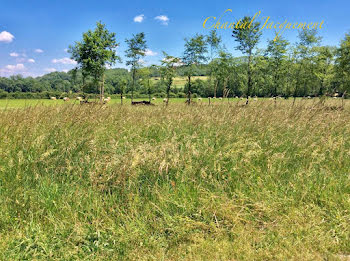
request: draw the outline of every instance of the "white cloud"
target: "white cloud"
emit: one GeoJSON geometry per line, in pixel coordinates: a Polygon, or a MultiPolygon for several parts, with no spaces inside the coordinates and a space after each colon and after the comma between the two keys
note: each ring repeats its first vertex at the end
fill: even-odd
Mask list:
{"type": "Polygon", "coordinates": [[[10,53],[10,56],[13,57],[18,57],[20,55],[18,53],[14,52],[10,53]]]}
{"type": "Polygon", "coordinates": [[[35,52],[38,53],[42,53],[45,52],[41,49],[35,49],[35,52]]]}
{"type": "Polygon", "coordinates": [[[69,64],[73,65],[77,64],[77,62],[67,57],[59,59],[54,59],[53,58],[52,63],[56,64],[58,63],[65,64],[69,64]]]}
{"type": "Polygon", "coordinates": [[[154,56],[158,55],[158,53],[153,51],[149,49],[147,49],[145,53],[146,56],[154,56]]]}
{"type": "Polygon", "coordinates": [[[118,50],[119,46],[116,47],[112,49],[114,50],[116,55],[118,54],[118,50]]]}
{"type": "Polygon", "coordinates": [[[18,64],[14,65],[9,65],[5,66],[5,70],[6,69],[10,71],[21,71],[25,70],[25,66],[22,64],[18,64]]]}
{"type": "Polygon", "coordinates": [[[68,73],[69,70],[67,69],[62,70],[63,72],[68,73]]]}
{"type": "Polygon", "coordinates": [[[27,61],[30,63],[35,63],[35,60],[33,59],[28,59],[27,61]]]}
{"type": "Polygon", "coordinates": [[[183,62],[178,62],[180,63],[174,63],[175,68],[176,67],[185,65],[184,64],[183,62]]]}
{"type": "Polygon", "coordinates": [[[0,68],[0,75],[3,76],[8,76],[21,73],[25,71],[26,69],[26,67],[22,64],[18,64],[14,65],[7,65],[3,68],[0,68]]]}
{"type": "Polygon", "coordinates": [[[137,61],[141,64],[146,64],[146,61],[144,59],[140,59],[137,61]]]}
{"type": "Polygon", "coordinates": [[[141,23],[144,19],[144,15],[142,14],[140,15],[139,15],[135,17],[134,17],[133,21],[134,19],[134,23],[135,22],[141,23]]]}
{"type": "MultiPolygon", "coordinates": [[[[179,62],[173,64],[175,67],[184,65],[184,64],[181,60],[180,58],[179,62]]],[[[165,58],[163,58],[162,61],[170,61],[165,58]]]]}
{"type": "Polygon", "coordinates": [[[49,73],[58,71],[54,68],[45,68],[44,71],[49,73]]]}
{"type": "Polygon", "coordinates": [[[12,42],[15,37],[10,33],[6,31],[2,31],[0,34],[0,42],[3,42],[8,43],[12,42]]]}
{"type": "Polygon", "coordinates": [[[163,25],[168,25],[169,19],[166,15],[158,15],[160,16],[156,16],[155,19],[160,21],[163,25]]]}

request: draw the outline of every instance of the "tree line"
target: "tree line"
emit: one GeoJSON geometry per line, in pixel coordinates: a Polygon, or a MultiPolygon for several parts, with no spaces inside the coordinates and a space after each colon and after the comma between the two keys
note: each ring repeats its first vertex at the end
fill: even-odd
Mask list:
{"type": "MultiPolygon", "coordinates": [[[[99,95],[101,100],[106,93],[134,98],[155,96],[160,97],[187,97],[189,104],[192,97],[231,97],[235,96],[246,97],[248,104],[250,96],[269,97],[287,97],[323,96],[328,95],[345,97],[350,92],[350,34],[346,34],[338,46],[323,46],[317,30],[300,30],[297,42],[292,44],[281,36],[277,36],[273,39],[269,40],[265,49],[258,48],[261,38],[260,26],[259,22],[254,22],[249,28],[232,30],[232,40],[236,43],[235,48],[243,54],[235,58],[227,49],[214,29],[208,35],[196,34],[192,37],[185,39],[183,54],[179,57],[163,52],[159,65],[145,66],[143,60],[146,55],[147,45],[145,34],[140,32],[125,40],[127,47],[125,55],[126,59],[125,64],[131,69],[109,69],[117,62],[121,62],[120,57],[116,55],[116,49],[119,45],[116,39],[116,34],[107,30],[105,25],[98,22],[96,28],[83,34],[82,40],[69,47],[71,58],[77,61],[77,67],[67,73],[61,72],[56,72],[35,78],[30,77],[24,78],[19,75],[6,78],[0,78],[0,97],[6,97],[20,93],[38,93],[47,94],[52,92],[65,94],[88,93],[99,95]],[[186,77],[186,84],[182,86],[174,86],[174,78],[178,76],[186,77]],[[192,78],[199,75],[208,77],[204,80],[192,78]]],[[[246,16],[243,20],[251,21],[251,17],[246,16]]]]}

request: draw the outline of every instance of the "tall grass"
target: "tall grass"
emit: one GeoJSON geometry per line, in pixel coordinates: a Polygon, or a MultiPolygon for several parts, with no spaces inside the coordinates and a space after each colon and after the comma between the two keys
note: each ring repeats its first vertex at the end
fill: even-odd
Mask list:
{"type": "Polygon", "coordinates": [[[44,106],[0,110],[0,260],[54,259],[115,260],[309,260],[337,259],[341,255],[350,255],[350,109],[348,103],[342,111],[331,100],[322,106],[310,101],[299,101],[293,108],[289,101],[279,101],[276,107],[273,101],[259,101],[243,107],[236,102],[197,106],[174,104],[169,106],[139,107],[113,105],[105,106],[76,105],[44,106]]]}

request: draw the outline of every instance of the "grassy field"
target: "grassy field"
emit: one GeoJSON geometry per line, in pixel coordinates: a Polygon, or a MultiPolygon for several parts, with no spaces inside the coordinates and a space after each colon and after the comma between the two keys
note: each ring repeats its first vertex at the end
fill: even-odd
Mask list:
{"type": "MultiPolygon", "coordinates": [[[[0,109],[13,108],[18,108],[38,106],[47,106],[69,104],[79,104],[79,101],[72,99],[66,103],[61,99],[56,100],[44,99],[0,99],[0,109]]],[[[170,103],[185,103],[186,98],[170,98],[170,103]]],[[[163,98],[158,98],[151,102],[155,104],[159,105],[163,104],[163,98]]],[[[122,100],[118,99],[113,99],[108,103],[112,105],[115,104],[120,104],[122,100]]],[[[218,104],[226,101],[216,99],[211,99],[211,103],[216,103],[218,104]]],[[[131,103],[131,99],[124,99],[122,103],[127,105],[131,103]]],[[[208,98],[202,98],[201,103],[205,104],[209,104],[208,98]]],[[[134,99],[135,101],[148,100],[147,98],[139,99],[134,99]]],[[[194,101],[199,103],[197,98],[193,98],[194,101]]],[[[234,100],[238,101],[238,99],[231,98],[231,101],[234,100]]],[[[91,101],[95,101],[92,98],[91,101]]]]}
{"type": "MultiPolygon", "coordinates": [[[[176,88],[183,88],[187,82],[187,77],[175,77],[173,80],[173,87],[176,88]]],[[[208,76],[192,76],[191,79],[191,81],[195,81],[197,79],[203,80],[203,81],[207,80],[208,76]]],[[[160,77],[152,77],[153,84],[160,80],[160,77]]]]}
{"type": "Polygon", "coordinates": [[[211,106],[204,103],[189,107],[180,102],[165,106],[121,106],[113,102],[108,105],[76,105],[46,100],[44,104],[63,103],[61,106],[20,106],[20,101],[15,100],[17,106],[8,106],[0,111],[0,260],[264,260],[337,260],[350,254],[350,103],[346,100],[345,109],[339,109],[340,101],[331,99],[322,105],[316,100],[298,100],[293,108],[290,101],[279,100],[276,105],[270,100],[253,101],[249,106],[241,106],[245,101],[217,102],[211,106]]]}
{"type": "MultiPolygon", "coordinates": [[[[0,99],[0,108],[21,108],[25,107],[42,106],[42,105],[47,106],[53,106],[67,104],[74,104],[78,105],[79,103],[80,102],[73,99],[67,102],[65,102],[61,99],[56,100],[42,99],[0,99]]],[[[173,103],[185,102],[186,100],[187,99],[175,98],[170,100],[173,103]]],[[[109,104],[119,104],[121,103],[120,99],[112,99],[109,104]]],[[[157,104],[162,104],[163,102],[163,98],[159,98],[154,101],[151,102],[157,104]]],[[[125,104],[130,104],[131,100],[129,99],[124,99],[123,102],[125,104]]],[[[147,100],[149,99],[135,99],[135,101],[147,100]]],[[[95,101],[92,98],[91,101],[95,101]]]]}

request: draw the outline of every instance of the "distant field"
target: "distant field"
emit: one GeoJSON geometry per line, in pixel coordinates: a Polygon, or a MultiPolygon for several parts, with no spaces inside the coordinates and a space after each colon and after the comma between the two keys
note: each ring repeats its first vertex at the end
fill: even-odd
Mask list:
{"type": "MultiPolygon", "coordinates": [[[[13,108],[20,108],[38,106],[51,106],[67,104],[79,104],[79,101],[72,99],[66,103],[61,99],[56,100],[42,99],[0,99],[0,109],[13,108]]],[[[218,98],[215,99],[211,98],[210,101],[211,104],[222,104],[238,102],[238,103],[243,104],[245,103],[245,99],[242,100],[234,98],[224,99],[221,100],[218,98]]],[[[194,103],[201,105],[209,105],[209,98],[201,98],[200,100],[197,98],[193,98],[194,103]]],[[[320,101],[318,99],[306,100],[300,99],[302,98],[297,98],[297,101],[301,104],[316,104],[320,101]]],[[[169,104],[178,104],[185,103],[186,98],[171,98],[169,104]]],[[[163,98],[156,98],[156,100],[152,100],[152,103],[156,105],[160,105],[164,104],[163,98]]],[[[291,103],[293,99],[291,98],[287,100],[278,99],[277,102],[279,104],[287,104],[291,103]]],[[[341,104],[341,99],[328,99],[328,103],[335,104],[341,104]]],[[[110,105],[122,103],[120,99],[112,99],[108,104],[110,105]]],[[[123,99],[123,105],[131,105],[131,99],[123,99]]],[[[271,103],[275,103],[268,98],[258,98],[258,101],[270,101],[271,103]]],[[[139,98],[133,100],[137,101],[148,100],[148,98],[139,98]]],[[[254,99],[250,99],[250,103],[255,103],[254,99]]],[[[89,101],[98,101],[92,99],[89,101]]]]}
{"type": "MultiPolygon", "coordinates": [[[[330,99],[323,105],[317,100],[300,100],[292,107],[292,100],[275,102],[265,99],[251,102],[250,106],[242,106],[245,101],[217,102],[212,106],[186,106],[181,99],[176,99],[166,109],[158,98],[158,106],[117,106],[115,100],[108,106],[73,105],[62,101],[40,100],[42,106],[35,101],[11,100],[7,104],[21,109],[1,109],[0,115],[0,260],[246,260],[335,260],[341,255],[350,255],[350,102],[346,101],[344,110],[340,108],[341,101],[330,99]]],[[[2,108],[5,101],[0,100],[2,108]]]]}
{"type": "MultiPolygon", "coordinates": [[[[61,99],[57,100],[41,99],[0,99],[0,108],[18,108],[32,106],[40,106],[42,105],[47,106],[67,104],[79,104],[79,101],[77,101],[73,99],[68,102],[65,102],[61,99]]],[[[171,98],[169,103],[185,103],[186,99],[187,98],[171,98]]],[[[157,104],[163,104],[163,98],[157,98],[156,100],[152,100],[152,103],[157,104]]],[[[119,104],[121,103],[120,99],[112,99],[109,104],[119,104]]],[[[123,99],[123,103],[127,105],[131,103],[131,99],[123,99]]],[[[224,102],[218,99],[214,100],[215,99],[211,99],[211,103],[215,103],[224,102]]],[[[208,99],[207,98],[203,98],[201,102],[202,103],[208,103],[208,99]]],[[[147,98],[142,98],[144,99],[134,99],[135,101],[148,100],[147,98]]],[[[193,100],[198,103],[198,99],[194,98],[193,100]]],[[[234,99],[230,98],[232,99],[230,100],[236,100],[234,99]]]]}
{"type": "MultiPolygon", "coordinates": [[[[173,81],[173,87],[175,88],[184,87],[187,81],[187,77],[175,77],[173,81]]],[[[191,78],[191,82],[193,79],[193,81],[197,79],[206,80],[207,80],[208,76],[194,76],[192,77],[191,78]]],[[[158,77],[154,77],[152,78],[153,84],[161,79],[158,77]]]]}

